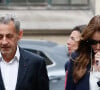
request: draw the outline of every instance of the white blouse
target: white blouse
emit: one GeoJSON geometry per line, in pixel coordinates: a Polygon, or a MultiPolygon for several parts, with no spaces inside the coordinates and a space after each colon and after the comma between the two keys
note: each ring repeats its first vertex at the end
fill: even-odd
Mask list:
{"type": "Polygon", "coordinates": [[[92,71],[91,73],[90,71],[90,77],[89,81],[90,85],[90,90],[100,90],[100,88],[97,84],[98,81],[100,81],[100,72],[96,71],[92,71]]]}

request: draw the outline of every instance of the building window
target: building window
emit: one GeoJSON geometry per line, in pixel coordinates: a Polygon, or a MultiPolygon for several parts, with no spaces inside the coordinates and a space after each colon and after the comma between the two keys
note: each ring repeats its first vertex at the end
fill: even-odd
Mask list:
{"type": "Polygon", "coordinates": [[[33,5],[32,6],[38,5],[37,6],[43,5],[46,6],[50,5],[53,6],[57,6],[55,5],[60,6],[66,6],[64,7],[71,6],[76,6],[74,5],[79,6],[81,7],[82,5],[85,6],[85,5],[89,6],[89,0],[0,0],[0,5],[10,5],[8,6],[13,5],[15,6],[16,5],[20,6],[18,5],[24,5],[29,6],[33,5]]]}

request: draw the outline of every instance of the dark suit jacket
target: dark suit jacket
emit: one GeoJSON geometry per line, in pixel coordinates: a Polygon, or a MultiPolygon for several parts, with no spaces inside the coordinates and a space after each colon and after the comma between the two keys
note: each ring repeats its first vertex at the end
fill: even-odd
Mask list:
{"type": "MultiPolygon", "coordinates": [[[[90,65],[88,65],[86,74],[82,77],[82,78],[78,83],[74,83],[72,74],[73,72],[73,63],[74,63],[71,59],[70,61],[68,73],[68,76],[67,81],[66,90],[90,90],[89,87],[89,78],[90,74],[89,69],[90,69],[90,65]]],[[[78,55],[78,53],[74,53],[73,55],[72,53],[72,58],[75,59],[78,55]]]]}
{"type": "MultiPolygon", "coordinates": [[[[20,57],[19,66],[18,75],[16,87],[16,90],[49,90],[49,79],[48,79],[46,67],[44,59],[39,56],[24,50],[20,48],[20,53],[21,53],[20,57]]],[[[5,90],[1,74],[1,70],[0,73],[0,90],[5,90]]]]}
{"type": "Polygon", "coordinates": [[[65,73],[67,71],[69,67],[70,61],[67,61],[65,64],[65,73]]]}

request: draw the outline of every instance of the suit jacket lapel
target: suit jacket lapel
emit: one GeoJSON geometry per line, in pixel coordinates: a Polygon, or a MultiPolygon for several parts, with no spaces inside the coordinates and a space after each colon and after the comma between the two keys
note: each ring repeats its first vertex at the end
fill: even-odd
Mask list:
{"type": "Polygon", "coordinates": [[[19,85],[20,87],[21,83],[23,80],[25,76],[25,74],[27,70],[27,61],[26,63],[27,59],[26,61],[25,56],[23,57],[24,52],[22,52],[24,51],[20,49],[20,54],[21,52],[19,63],[18,75],[16,87],[16,90],[19,90],[19,85]]]}
{"type": "Polygon", "coordinates": [[[1,70],[0,68],[0,90],[6,90],[4,88],[4,84],[2,79],[1,70]]]}

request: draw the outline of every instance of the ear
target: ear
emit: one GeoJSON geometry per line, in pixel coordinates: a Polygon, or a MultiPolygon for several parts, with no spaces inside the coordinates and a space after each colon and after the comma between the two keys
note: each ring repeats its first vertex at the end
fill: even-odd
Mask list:
{"type": "Polygon", "coordinates": [[[22,37],[23,35],[23,30],[20,30],[18,36],[19,41],[22,37]]]}

